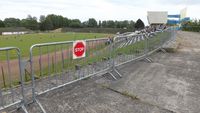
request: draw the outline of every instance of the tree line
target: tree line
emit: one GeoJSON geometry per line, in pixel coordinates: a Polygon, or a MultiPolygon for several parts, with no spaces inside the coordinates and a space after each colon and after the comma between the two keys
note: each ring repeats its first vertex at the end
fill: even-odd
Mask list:
{"type": "MultiPolygon", "coordinates": [[[[82,22],[78,19],[70,19],[62,16],[60,15],[50,14],[46,16],[42,15],[41,15],[38,22],[36,17],[29,15],[25,19],[11,18],[6,18],[2,21],[1,19],[0,22],[0,27],[24,27],[31,30],[42,30],[40,31],[53,30],[59,28],[67,27],[74,28],[115,28],[132,29],[137,28],[138,23],[131,20],[130,21],[126,20],[122,21],[106,20],[102,21],[97,21],[93,18],[90,18],[86,21],[82,22]]],[[[144,23],[139,19],[138,21],[140,22],[139,25],[143,25],[142,28],[144,25],[144,23]]]]}
{"type": "Polygon", "coordinates": [[[194,20],[190,21],[187,22],[183,23],[182,24],[182,30],[187,31],[200,32],[200,20],[194,20]]]}

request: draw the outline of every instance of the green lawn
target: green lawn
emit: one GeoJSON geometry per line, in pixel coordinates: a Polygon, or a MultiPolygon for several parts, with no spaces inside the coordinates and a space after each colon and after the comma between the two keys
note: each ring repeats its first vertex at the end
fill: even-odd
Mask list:
{"type": "Polygon", "coordinates": [[[53,42],[65,41],[74,40],[83,39],[100,38],[107,37],[111,35],[111,34],[92,33],[73,33],[69,32],[67,33],[44,33],[32,34],[18,35],[0,36],[0,47],[5,47],[14,46],[20,48],[22,53],[21,57],[28,57],[29,55],[29,51],[30,47],[34,44],[40,43],[53,42]]]}

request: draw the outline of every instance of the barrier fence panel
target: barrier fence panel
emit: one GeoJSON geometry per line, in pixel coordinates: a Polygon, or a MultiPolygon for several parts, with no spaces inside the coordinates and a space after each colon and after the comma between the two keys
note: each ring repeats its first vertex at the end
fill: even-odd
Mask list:
{"type": "Polygon", "coordinates": [[[116,39],[114,47],[115,48],[114,50],[115,66],[135,58],[144,54],[145,52],[145,48],[146,44],[145,46],[146,37],[144,35],[140,34],[140,35],[127,36],[121,37],[117,37],[116,36],[115,41],[116,39]],[[121,38],[119,39],[116,38],[121,38]]]}
{"type": "Polygon", "coordinates": [[[162,31],[156,32],[135,34],[130,32],[119,35],[113,38],[102,38],[72,41],[57,42],[37,44],[33,45],[30,49],[30,65],[25,69],[25,73],[29,73],[31,76],[24,76],[24,69],[26,64],[21,62],[20,54],[20,50],[15,47],[0,48],[0,111],[10,106],[16,105],[20,105],[25,112],[27,112],[24,105],[28,103],[25,99],[28,99],[31,94],[32,100],[37,102],[44,113],[45,111],[39,102],[36,98],[36,96],[64,86],[78,81],[100,73],[102,74],[106,73],[110,73],[113,78],[116,79],[115,75],[112,73],[116,72],[120,77],[122,77],[115,67],[119,66],[134,60],[143,59],[148,57],[152,53],[159,49],[161,49],[163,45],[170,41],[175,39],[175,29],[167,29],[162,31]],[[24,78],[27,83],[26,89],[24,87],[24,78]],[[28,90],[24,94],[24,89],[28,90]],[[31,87],[29,81],[31,81],[31,87]],[[32,92],[30,94],[30,88],[32,92]]]}
{"type": "Polygon", "coordinates": [[[154,52],[159,49],[161,49],[162,45],[169,41],[173,38],[175,34],[173,29],[167,29],[167,30],[156,32],[147,33],[128,35],[116,37],[114,39],[115,41],[113,54],[115,61],[114,65],[117,66],[121,65],[128,62],[139,59],[147,58],[149,54],[153,53],[154,52]]]}
{"type": "Polygon", "coordinates": [[[80,41],[81,43],[83,42],[86,44],[80,44],[79,42],[74,45],[74,41],[59,42],[49,43],[37,44],[33,45],[30,49],[30,60],[32,80],[32,89],[33,99],[35,99],[36,95],[42,94],[46,92],[50,91],[68,84],[78,81],[96,74],[102,72],[106,72],[109,68],[111,64],[110,62],[111,44],[110,40],[106,38],[102,38],[100,39],[92,39],[80,41]],[[81,55],[85,55],[86,56],[82,58],[78,58],[80,54],[81,55]],[[78,55],[74,58],[73,54],[78,55]],[[86,46],[84,47],[81,46],[86,46]],[[82,52],[84,51],[85,53],[82,52]]]}
{"type": "Polygon", "coordinates": [[[18,106],[23,106],[24,104],[25,99],[24,96],[24,89],[23,74],[21,66],[20,49],[15,47],[7,47],[3,48],[0,48],[0,66],[1,70],[0,77],[0,111],[11,106],[17,105],[18,106]],[[17,58],[18,59],[13,59],[13,58],[17,58]]]}

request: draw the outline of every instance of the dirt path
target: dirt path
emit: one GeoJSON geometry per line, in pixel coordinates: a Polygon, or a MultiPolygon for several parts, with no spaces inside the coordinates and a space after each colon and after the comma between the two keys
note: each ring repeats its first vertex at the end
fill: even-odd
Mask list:
{"type": "Polygon", "coordinates": [[[131,95],[136,95],[140,100],[168,110],[177,113],[198,113],[200,110],[199,105],[200,107],[200,100],[199,102],[200,94],[200,37],[200,33],[185,32],[179,31],[177,35],[179,43],[180,43],[178,49],[175,53],[158,53],[151,56],[153,63],[141,62],[131,63],[126,65],[122,68],[120,72],[125,76],[117,82],[112,84],[110,87],[118,91],[122,92],[126,92],[131,95]]]}
{"type": "Polygon", "coordinates": [[[177,36],[182,39],[178,41],[180,41],[179,50],[181,52],[191,53],[196,54],[200,54],[200,33],[184,32],[178,32],[177,36]]]}

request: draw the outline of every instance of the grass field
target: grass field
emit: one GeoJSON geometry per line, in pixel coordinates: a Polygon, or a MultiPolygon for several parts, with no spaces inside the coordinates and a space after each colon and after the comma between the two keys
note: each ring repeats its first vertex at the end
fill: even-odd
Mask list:
{"type": "Polygon", "coordinates": [[[6,47],[13,46],[17,47],[21,49],[21,56],[24,57],[28,57],[29,55],[29,50],[31,46],[31,45],[39,43],[54,42],[65,41],[74,40],[83,39],[100,38],[111,36],[113,34],[109,34],[93,33],[75,33],[70,32],[66,33],[46,33],[32,34],[18,35],[0,36],[0,47],[6,47]]]}
{"type": "MultiPolygon", "coordinates": [[[[146,40],[142,40],[133,44],[126,46],[122,48],[117,48],[112,51],[108,48],[112,46],[111,45],[107,45],[104,43],[108,40],[105,40],[105,41],[97,43],[93,42],[92,46],[88,42],[88,47],[90,48],[86,53],[86,57],[81,59],[72,60],[72,53],[68,53],[63,54],[64,56],[62,60],[61,50],[58,48],[56,49],[57,53],[57,61],[55,61],[55,54],[50,53],[50,59],[48,60],[48,59],[47,55],[45,56],[45,54],[46,46],[43,47],[42,52],[44,55],[41,59],[41,61],[39,57],[34,59],[33,57],[33,59],[35,63],[33,64],[37,78],[44,77],[50,74],[53,76],[53,74],[59,73],[63,71],[64,70],[71,70],[75,71],[75,65],[81,65],[81,67],[97,62],[101,62],[103,58],[117,58],[119,54],[126,55],[140,55],[144,53],[145,51],[146,44],[146,40]],[[50,64],[48,67],[48,61],[49,61],[50,64]],[[39,64],[41,63],[42,65],[39,64]]],[[[23,55],[24,56],[28,57],[29,53],[29,49],[32,44],[39,43],[47,42],[62,41],[71,40],[82,39],[86,39],[85,37],[89,38],[100,37],[105,37],[110,35],[108,34],[96,34],[80,33],[76,34],[70,33],[58,33],[56,34],[51,33],[47,34],[43,34],[37,35],[35,34],[23,35],[15,38],[14,36],[9,37],[7,36],[2,36],[0,40],[4,40],[4,43],[1,41],[0,43],[4,44],[7,41],[6,45],[10,44],[16,44],[16,46],[20,48],[21,47],[23,55]],[[15,40],[15,43],[13,42],[9,42],[9,40],[11,41],[15,40]],[[38,36],[35,39],[34,36],[38,36]],[[28,52],[25,55],[24,52],[28,52]],[[24,41],[19,41],[20,39],[24,41]],[[18,41],[19,43],[16,42],[18,41]],[[19,44],[21,43],[22,45],[19,44]]],[[[152,37],[148,39],[148,50],[146,51],[150,51],[156,49],[160,44],[160,42],[166,41],[170,37],[170,33],[166,32],[162,32],[164,33],[159,33],[155,36],[152,37]]],[[[15,75],[13,79],[15,85],[18,85],[19,81],[16,77],[19,77],[15,75]]],[[[27,77],[25,73],[25,81],[30,81],[30,76],[28,73],[27,77]]],[[[17,68],[19,68],[14,65],[11,64],[11,68],[13,65],[13,69],[17,68]]],[[[7,79],[6,81],[6,85],[3,86],[7,87],[8,83],[7,79]]],[[[1,76],[2,76],[0,72],[0,81],[2,80],[1,76]]],[[[35,52],[38,53],[38,49],[35,49],[35,52]]],[[[0,83],[0,87],[3,87],[2,83],[0,83]]],[[[53,52],[55,46],[51,46],[53,47],[52,52],[53,52]]],[[[67,52],[69,48],[65,48],[67,52]]],[[[34,54],[37,55],[39,54],[34,54]]],[[[15,64],[17,63],[12,63],[15,64]]]]}

